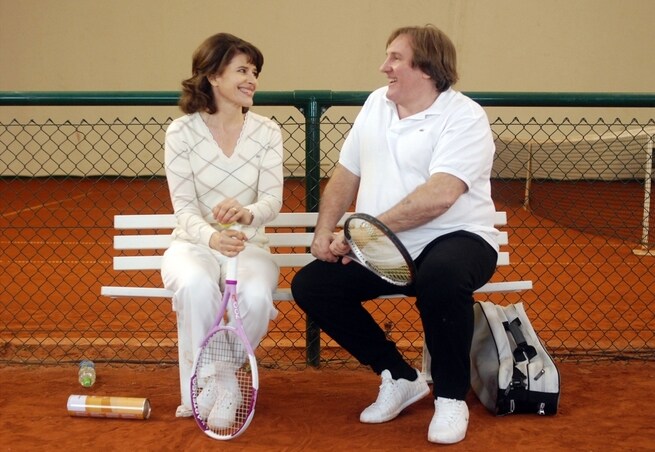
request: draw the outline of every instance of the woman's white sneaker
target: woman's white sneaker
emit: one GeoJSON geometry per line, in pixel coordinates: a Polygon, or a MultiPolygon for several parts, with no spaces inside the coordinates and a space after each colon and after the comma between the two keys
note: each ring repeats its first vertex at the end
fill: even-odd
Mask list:
{"type": "Polygon", "coordinates": [[[199,416],[204,420],[206,420],[215,404],[218,396],[218,388],[216,378],[212,376],[201,390],[196,399],[198,412],[199,416]]]}
{"type": "Polygon", "coordinates": [[[465,438],[469,419],[469,413],[466,401],[439,397],[435,401],[435,413],[429,426],[428,437],[428,441],[441,444],[451,444],[459,442],[465,438]]]}
{"type": "Polygon", "coordinates": [[[225,375],[218,376],[216,381],[217,391],[214,405],[207,418],[207,423],[210,428],[217,430],[231,428],[236,419],[238,409],[242,403],[243,399],[239,384],[233,371],[228,371],[225,375]]]}

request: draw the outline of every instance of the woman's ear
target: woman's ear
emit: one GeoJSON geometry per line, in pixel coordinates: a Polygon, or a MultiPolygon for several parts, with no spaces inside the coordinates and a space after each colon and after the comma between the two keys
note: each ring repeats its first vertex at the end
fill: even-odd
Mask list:
{"type": "Polygon", "coordinates": [[[207,75],[207,79],[211,85],[215,87],[218,86],[218,81],[219,75],[217,74],[213,74],[208,76],[207,75]]]}

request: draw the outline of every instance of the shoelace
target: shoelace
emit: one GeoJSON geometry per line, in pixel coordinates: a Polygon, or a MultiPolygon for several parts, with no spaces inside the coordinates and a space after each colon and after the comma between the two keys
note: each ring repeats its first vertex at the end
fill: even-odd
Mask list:
{"type": "Polygon", "coordinates": [[[438,420],[444,421],[445,423],[450,424],[456,421],[461,417],[463,410],[462,404],[457,401],[446,400],[442,402],[438,401],[436,407],[438,415],[438,420]]]}
{"type": "Polygon", "coordinates": [[[221,392],[217,398],[217,404],[223,409],[233,409],[231,408],[239,404],[240,404],[239,396],[233,392],[228,390],[226,390],[221,392]]]}
{"type": "Polygon", "coordinates": [[[394,393],[394,389],[395,385],[393,379],[383,376],[381,384],[379,387],[380,391],[376,403],[383,403],[391,399],[392,394],[394,393]]]}

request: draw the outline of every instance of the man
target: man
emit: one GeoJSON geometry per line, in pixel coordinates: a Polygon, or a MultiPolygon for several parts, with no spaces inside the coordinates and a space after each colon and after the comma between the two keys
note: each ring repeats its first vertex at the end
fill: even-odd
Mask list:
{"type": "Polygon", "coordinates": [[[338,164],[323,194],[311,252],[317,259],[298,272],[292,283],[293,295],[300,307],[328,334],[357,359],[381,376],[382,382],[377,400],[360,414],[360,422],[379,423],[393,420],[404,408],[428,395],[429,387],[418,371],[410,366],[361,302],[401,291],[409,296],[415,296],[432,362],[431,370],[434,382],[435,413],[428,428],[428,441],[449,444],[464,440],[468,423],[468,410],[465,400],[470,384],[469,355],[473,331],[473,292],[487,282],[495,270],[498,248],[493,220],[495,208],[491,198],[490,175],[495,147],[487,116],[480,106],[451,87],[457,80],[455,48],[449,38],[435,26],[406,27],[393,31],[387,42],[386,58],[380,69],[388,77],[388,85],[373,92],[365,103],[344,143],[338,164]],[[343,257],[349,250],[342,233],[334,233],[338,221],[356,198],[356,211],[374,215],[396,233],[415,261],[417,272],[414,284],[404,288],[392,285],[343,257]]]}

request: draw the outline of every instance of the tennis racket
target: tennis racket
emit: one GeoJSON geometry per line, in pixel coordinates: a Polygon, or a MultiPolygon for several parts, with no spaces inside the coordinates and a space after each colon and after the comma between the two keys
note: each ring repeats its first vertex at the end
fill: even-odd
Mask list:
{"type": "Polygon", "coordinates": [[[365,267],[386,281],[399,286],[405,286],[411,284],[415,276],[415,268],[414,263],[409,253],[399,239],[391,230],[375,217],[361,213],[354,213],[346,221],[344,227],[344,236],[351,249],[348,257],[365,267]]]}
{"type": "Polygon", "coordinates": [[[225,288],[218,317],[202,344],[195,360],[191,382],[191,391],[192,411],[197,423],[203,432],[214,439],[227,440],[237,437],[247,429],[254,415],[258,389],[258,372],[256,358],[244,331],[239,310],[236,290],[237,282],[237,257],[228,258],[225,288]],[[234,326],[225,324],[224,319],[228,305],[232,307],[234,326]]]}

